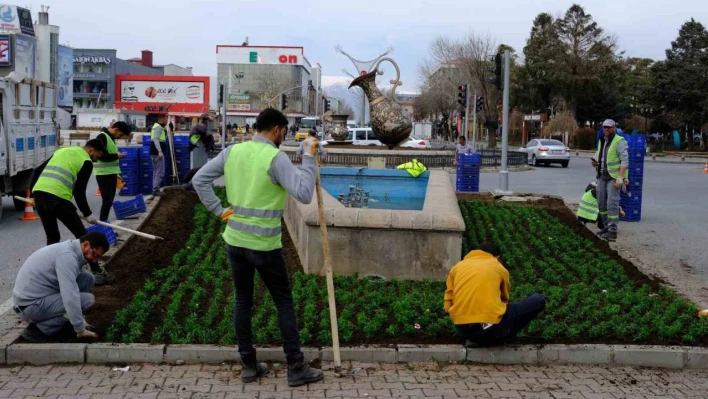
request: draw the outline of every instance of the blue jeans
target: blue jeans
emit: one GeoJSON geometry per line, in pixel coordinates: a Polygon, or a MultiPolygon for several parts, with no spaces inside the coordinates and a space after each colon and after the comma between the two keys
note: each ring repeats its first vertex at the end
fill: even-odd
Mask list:
{"type": "Polygon", "coordinates": [[[492,326],[484,330],[481,324],[456,325],[458,332],[466,339],[474,342],[481,346],[490,346],[503,344],[508,340],[514,338],[518,332],[527,326],[539,313],[545,309],[546,303],[545,298],[540,294],[536,293],[531,295],[521,302],[507,305],[507,309],[499,324],[492,325],[492,326]]]}
{"type": "Polygon", "coordinates": [[[234,320],[239,352],[242,358],[247,358],[255,356],[256,351],[253,344],[252,327],[252,318],[254,287],[254,275],[257,270],[273,299],[278,313],[278,318],[281,335],[284,345],[284,351],[289,364],[303,358],[297,324],[291,288],[291,284],[282,249],[267,251],[256,251],[244,248],[227,245],[227,252],[231,266],[236,292],[234,320]]]}

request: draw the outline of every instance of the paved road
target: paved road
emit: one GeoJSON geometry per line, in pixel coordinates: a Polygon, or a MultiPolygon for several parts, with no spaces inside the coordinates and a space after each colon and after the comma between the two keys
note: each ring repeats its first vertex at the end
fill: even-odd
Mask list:
{"type": "MultiPolygon", "coordinates": [[[[620,237],[615,247],[619,250],[627,249],[641,262],[661,277],[682,289],[684,294],[700,304],[708,308],[708,262],[708,210],[705,203],[708,196],[708,175],[703,174],[703,163],[689,164],[646,162],[645,167],[642,210],[642,220],[638,223],[621,223],[619,229],[620,237]]],[[[569,167],[565,169],[559,166],[539,167],[528,171],[509,173],[509,189],[515,192],[531,192],[562,196],[567,202],[578,203],[586,187],[594,178],[594,172],[585,153],[578,157],[572,157],[569,167]]],[[[483,173],[480,178],[480,191],[499,189],[499,173],[483,173]]]]}
{"type": "Polygon", "coordinates": [[[243,385],[240,380],[240,367],[228,365],[194,365],[182,366],[156,365],[131,365],[128,372],[113,371],[110,366],[87,365],[34,367],[30,366],[0,369],[0,398],[18,397],[77,398],[211,398],[219,399],[238,398],[369,398],[546,398],[550,399],[571,398],[588,399],[708,397],[708,378],[703,371],[680,371],[619,368],[564,366],[522,366],[456,365],[440,366],[436,364],[387,364],[342,362],[345,370],[351,370],[351,375],[340,378],[334,377],[331,363],[324,363],[325,378],[323,382],[293,388],[287,387],[284,368],[280,364],[266,377],[255,383],[243,385]]]}
{"type": "MultiPolygon", "coordinates": [[[[0,305],[12,296],[12,289],[17,272],[24,261],[31,253],[45,245],[46,238],[40,221],[18,221],[19,217],[23,216],[23,211],[15,211],[12,199],[8,197],[3,197],[2,202],[3,211],[0,223],[0,305]]],[[[91,177],[87,191],[87,199],[94,214],[98,215],[101,203],[101,198],[94,195],[98,189],[95,178],[91,177]]],[[[62,240],[73,238],[73,235],[59,222],[62,240]]],[[[115,214],[111,212],[110,220],[114,220],[115,214]]],[[[118,197],[117,200],[130,199],[118,197]]]]}

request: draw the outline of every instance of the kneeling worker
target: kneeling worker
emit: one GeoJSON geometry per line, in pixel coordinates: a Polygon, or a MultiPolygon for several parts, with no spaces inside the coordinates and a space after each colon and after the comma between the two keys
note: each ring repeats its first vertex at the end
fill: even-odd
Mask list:
{"type": "Polygon", "coordinates": [[[498,260],[501,254],[499,247],[491,243],[483,243],[478,250],[473,250],[460,262],[453,267],[448,275],[447,286],[444,296],[444,309],[451,317],[458,331],[466,340],[466,346],[471,347],[500,345],[512,340],[518,332],[530,323],[546,307],[545,299],[539,293],[533,294],[520,303],[509,304],[510,281],[508,272],[498,260]]]}
{"type": "Polygon", "coordinates": [[[83,272],[82,268],[86,262],[95,262],[108,250],[109,246],[107,239],[102,233],[90,232],[79,238],[47,246],[36,251],[27,259],[18,272],[13,290],[14,310],[23,321],[30,323],[21,336],[32,343],[45,342],[69,323],[73,326],[78,338],[87,339],[94,339],[98,336],[90,330],[83,317],[83,313],[94,305],[94,297],[91,293],[95,279],[91,273],[83,272]]]}

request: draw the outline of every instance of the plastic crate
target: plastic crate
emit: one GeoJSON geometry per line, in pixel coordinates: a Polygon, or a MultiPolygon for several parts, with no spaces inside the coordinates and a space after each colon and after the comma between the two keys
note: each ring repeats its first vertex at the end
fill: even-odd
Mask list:
{"type": "MultiPolygon", "coordinates": [[[[123,201],[114,201],[113,205],[115,214],[118,219],[122,219],[131,216],[141,213],[146,212],[146,206],[142,195],[137,194],[135,198],[131,200],[123,201]]],[[[138,190],[137,184],[136,186],[135,190],[138,190]]]]}
{"type": "Polygon", "coordinates": [[[119,191],[119,195],[122,196],[135,196],[139,194],[139,185],[132,185],[130,186],[126,185],[119,191]]]}
{"type": "MultiPolygon", "coordinates": [[[[117,238],[113,229],[109,227],[100,225],[93,225],[86,228],[87,233],[90,232],[98,232],[103,234],[107,238],[109,245],[113,245],[117,243],[117,238]]],[[[111,221],[106,221],[109,223],[111,221]]]]}
{"type": "Polygon", "coordinates": [[[119,146],[118,151],[119,152],[126,154],[126,155],[122,160],[132,159],[136,159],[138,158],[140,153],[141,147],[120,147],[119,146]]]}
{"type": "Polygon", "coordinates": [[[173,142],[176,144],[189,144],[189,135],[175,135],[173,138],[173,142]]]}

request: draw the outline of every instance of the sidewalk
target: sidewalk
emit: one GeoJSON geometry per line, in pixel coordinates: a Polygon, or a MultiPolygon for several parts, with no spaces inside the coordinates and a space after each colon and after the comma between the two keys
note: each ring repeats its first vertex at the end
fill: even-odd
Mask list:
{"type": "Polygon", "coordinates": [[[0,369],[0,398],[21,397],[76,398],[94,399],[103,398],[315,398],[545,398],[553,399],[568,398],[588,399],[708,397],[708,376],[702,371],[678,371],[646,369],[567,366],[491,366],[481,365],[395,364],[357,363],[343,362],[344,369],[351,370],[350,375],[340,378],[333,376],[331,363],[325,363],[325,382],[294,388],[287,387],[285,370],[282,365],[276,365],[270,375],[256,383],[243,385],[240,380],[240,365],[192,365],[180,366],[158,365],[130,365],[130,372],[113,371],[109,366],[74,366],[16,367],[0,369]]]}

